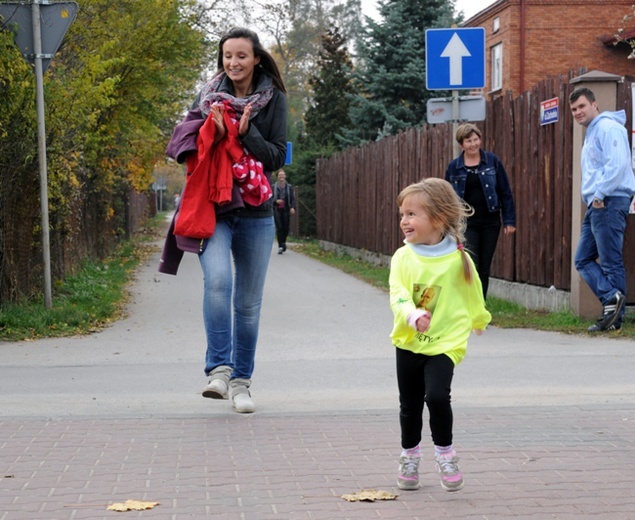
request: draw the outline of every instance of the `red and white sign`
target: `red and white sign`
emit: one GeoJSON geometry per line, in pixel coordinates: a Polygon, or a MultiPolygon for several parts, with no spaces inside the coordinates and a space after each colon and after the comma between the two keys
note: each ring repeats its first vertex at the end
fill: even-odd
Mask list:
{"type": "Polygon", "coordinates": [[[557,122],[559,117],[558,116],[558,105],[559,101],[558,98],[553,98],[548,100],[542,101],[540,105],[540,118],[541,126],[544,125],[557,122]]]}

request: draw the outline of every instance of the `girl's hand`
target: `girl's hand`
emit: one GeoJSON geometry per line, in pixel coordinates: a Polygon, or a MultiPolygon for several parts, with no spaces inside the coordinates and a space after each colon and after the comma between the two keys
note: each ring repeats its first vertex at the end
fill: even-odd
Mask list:
{"type": "Polygon", "coordinates": [[[516,229],[514,226],[508,225],[504,227],[504,234],[507,235],[513,234],[516,230],[516,229]]]}
{"type": "Polygon", "coordinates": [[[221,139],[225,136],[226,132],[225,124],[223,117],[225,110],[224,104],[219,103],[214,103],[211,108],[211,115],[217,130],[217,140],[221,139]]]}
{"type": "Polygon", "coordinates": [[[246,135],[249,129],[249,120],[252,108],[251,102],[246,107],[240,119],[239,126],[239,136],[242,137],[246,135]]]}
{"type": "Polygon", "coordinates": [[[431,314],[429,311],[425,311],[423,315],[416,321],[416,328],[418,332],[422,333],[426,332],[429,328],[431,319],[431,314]]]}
{"type": "Polygon", "coordinates": [[[484,331],[480,329],[473,329],[473,332],[478,336],[479,336],[483,335],[484,331]]]}

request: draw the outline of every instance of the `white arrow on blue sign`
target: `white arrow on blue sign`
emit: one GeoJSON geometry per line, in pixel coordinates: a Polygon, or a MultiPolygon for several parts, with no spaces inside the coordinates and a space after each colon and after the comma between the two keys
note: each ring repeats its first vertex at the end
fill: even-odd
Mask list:
{"type": "Polygon", "coordinates": [[[479,27],[477,28],[436,29],[428,29],[425,34],[426,42],[426,89],[431,90],[451,90],[483,88],[485,84],[485,28],[479,27]]]}

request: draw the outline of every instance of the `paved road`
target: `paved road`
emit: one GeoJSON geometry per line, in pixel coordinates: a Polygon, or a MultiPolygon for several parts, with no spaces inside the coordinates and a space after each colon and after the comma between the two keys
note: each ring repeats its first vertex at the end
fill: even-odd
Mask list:
{"type": "Polygon", "coordinates": [[[490,328],[484,336],[472,338],[466,360],[457,368],[454,385],[455,433],[466,481],[465,489],[452,495],[440,489],[429,449],[422,465],[422,488],[415,492],[400,492],[395,485],[399,439],[393,353],[388,336],[392,319],[386,294],[336,270],[288,250],[283,256],[272,253],[253,388],[258,413],[246,417],[232,412],[229,402],[203,399],[199,392],[206,381],[203,372],[204,336],[201,323],[201,276],[196,257],[187,254],[178,277],[156,274],[156,256],[139,270],[127,318],[92,336],[0,345],[0,520],[113,519],[106,505],[131,499],[161,502],[151,511],[120,513],[128,518],[212,518],[237,520],[300,519],[573,519],[598,518],[635,520],[635,449],[635,341],[490,328]],[[400,494],[394,501],[348,503],[340,495],[372,487],[400,494]]]}

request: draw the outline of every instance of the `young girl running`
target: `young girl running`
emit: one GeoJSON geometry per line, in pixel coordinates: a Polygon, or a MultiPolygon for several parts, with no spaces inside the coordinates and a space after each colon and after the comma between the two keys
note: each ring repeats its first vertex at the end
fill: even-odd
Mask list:
{"type": "Polygon", "coordinates": [[[391,337],[396,349],[396,360],[400,405],[400,418],[402,451],[399,461],[398,488],[411,491],[419,487],[420,444],[422,436],[424,402],[428,406],[431,435],[435,446],[435,460],[441,479],[441,486],[449,492],[463,488],[463,481],[452,439],[453,418],[450,393],[454,367],[465,357],[467,340],[471,330],[480,335],[492,318],[485,307],[481,284],[470,256],[463,247],[466,218],[472,210],[458,197],[449,183],[441,179],[429,178],[404,189],[397,198],[400,214],[400,226],[405,236],[405,245],[397,250],[392,258],[390,274],[390,305],[395,317],[391,337]]]}

